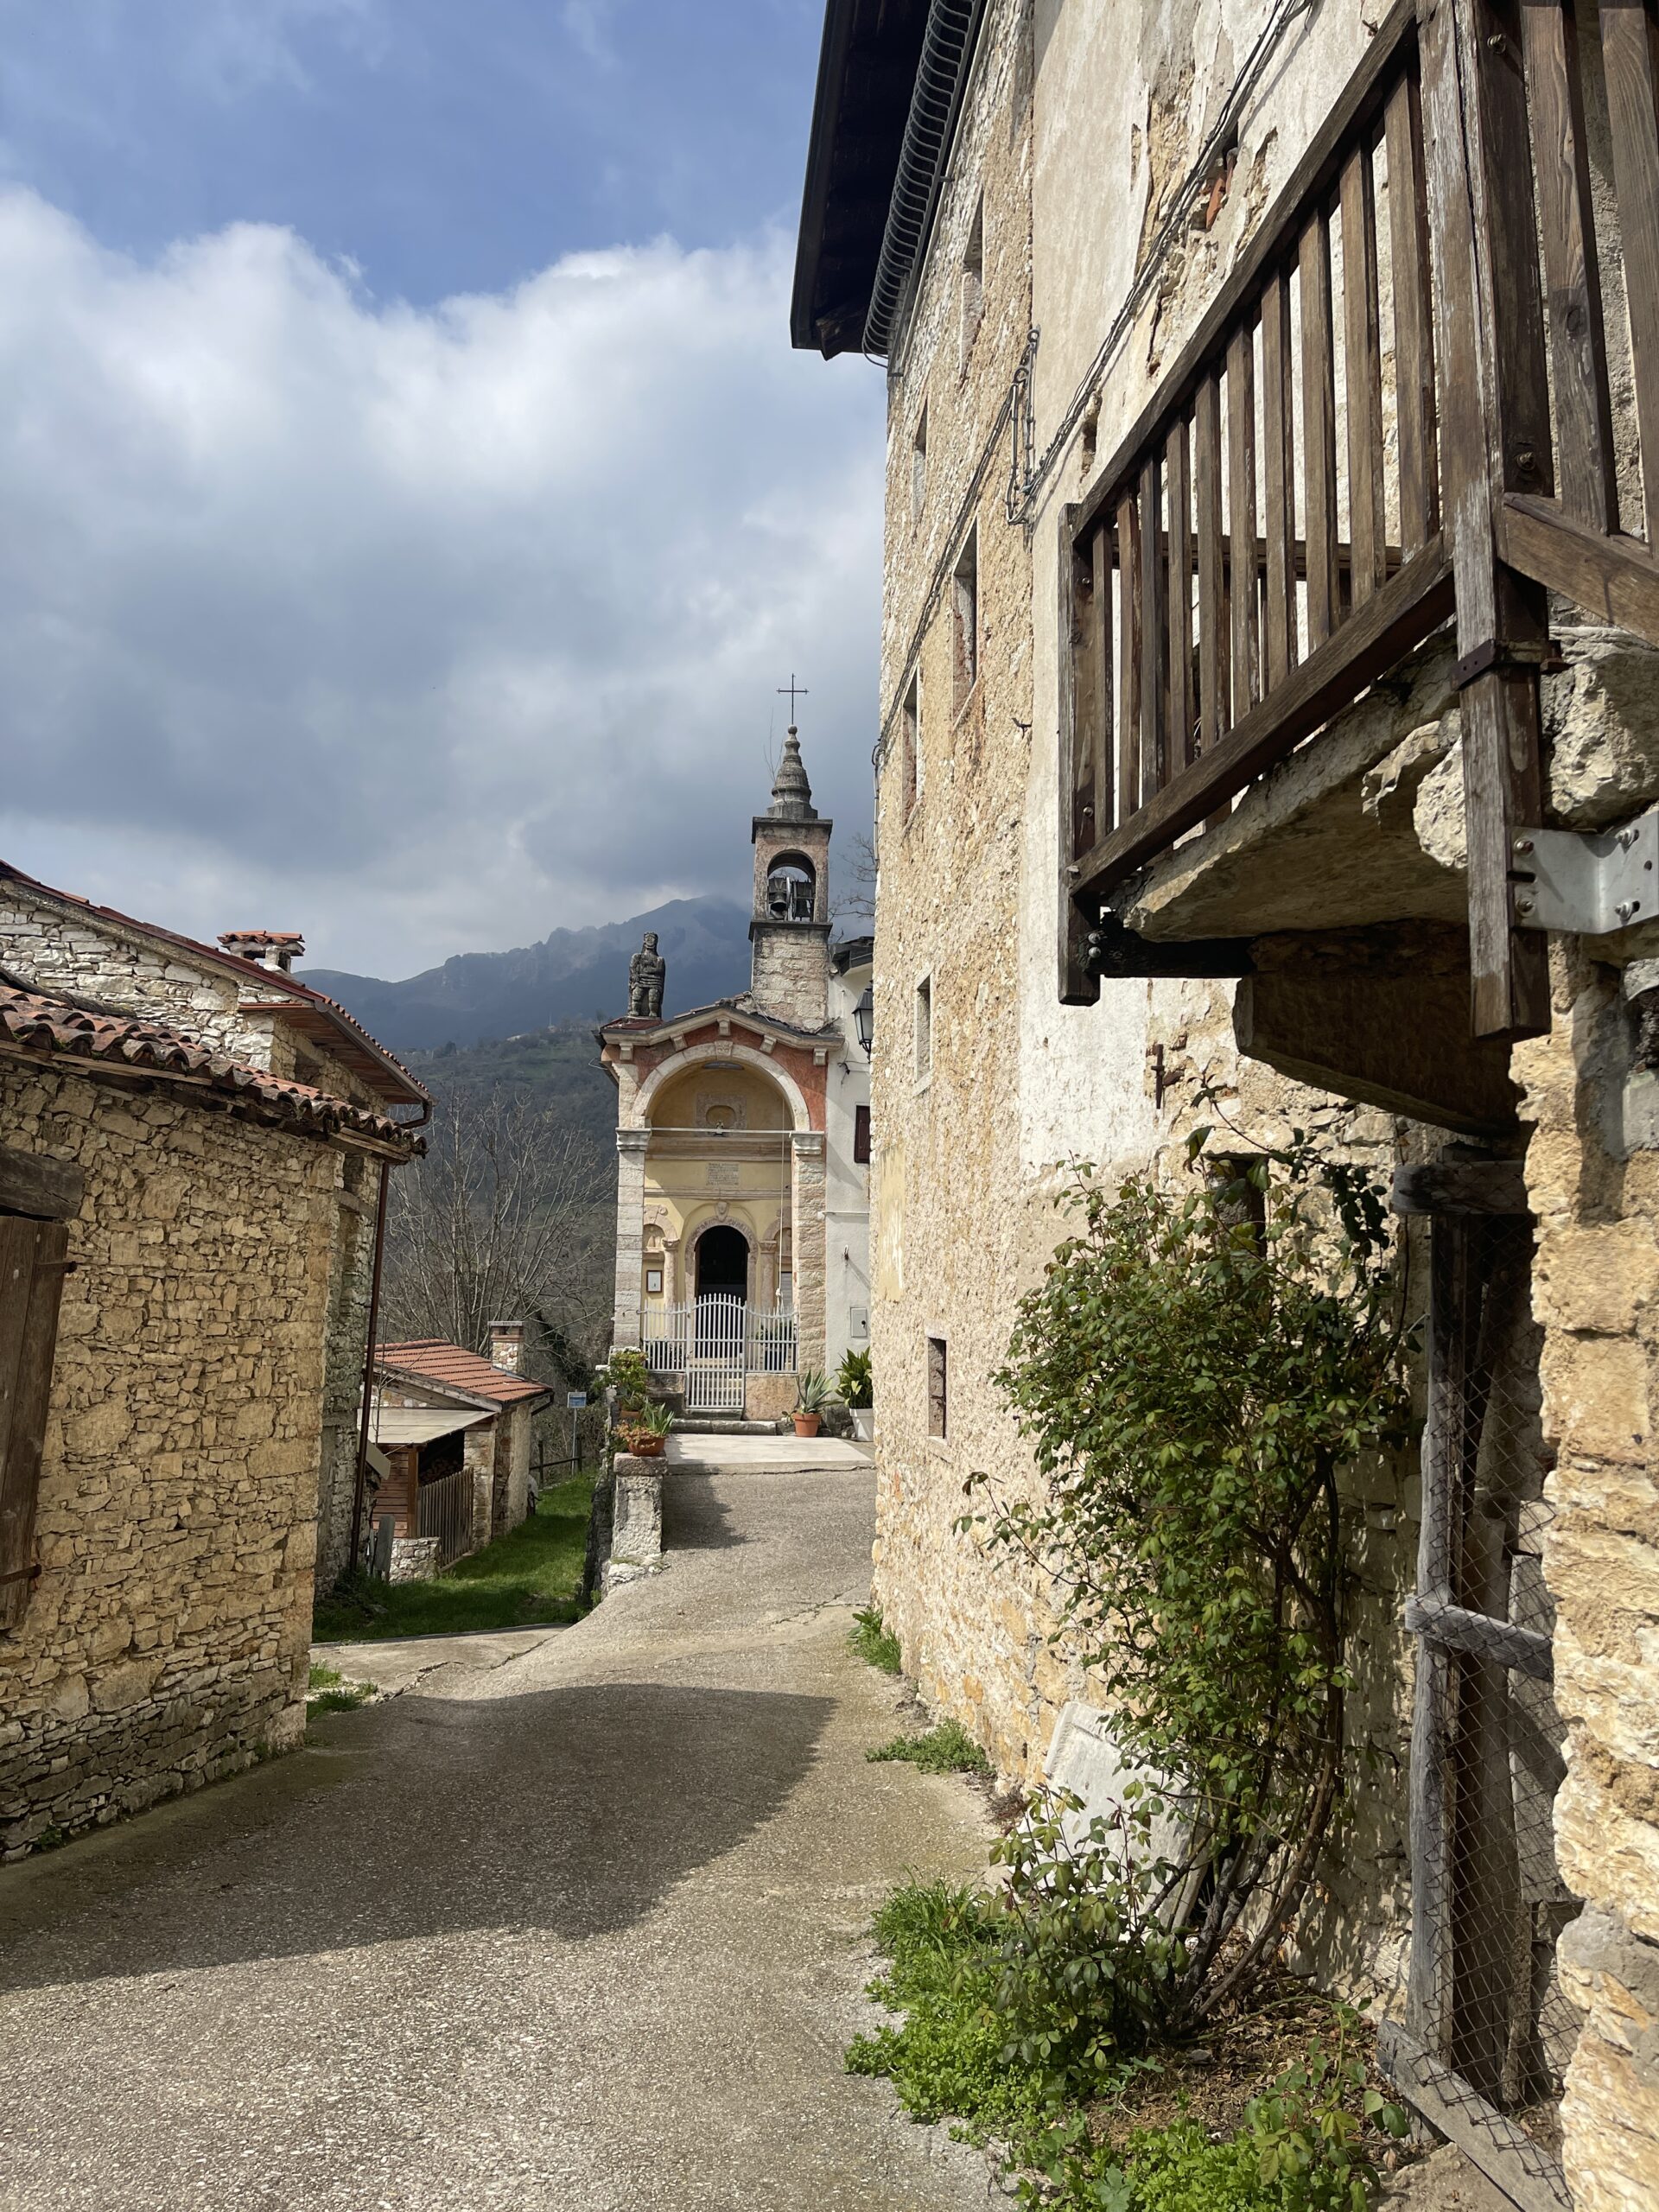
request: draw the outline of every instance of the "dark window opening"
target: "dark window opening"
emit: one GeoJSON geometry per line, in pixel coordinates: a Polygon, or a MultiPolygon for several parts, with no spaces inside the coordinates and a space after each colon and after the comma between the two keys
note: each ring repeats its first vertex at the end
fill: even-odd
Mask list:
{"type": "Polygon", "coordinates": [[[701,1297],[721,1294],[745,1296],[747,1287],[748,1248],[741,1233],[730,1226],[718,1225],[704,1230],[696,1246],[696,1294],[701,1297]]]}
{"type": "Polygon", "coordinates": [[[857,1104],[855,1109],[855,1122],[853,1155],[855,1164],[868,1164],[871,1155],[871,1109],[868,1104],[857,1104]]]}
{"type": "Polygon", "coordinates": [[[928,1433],[931,1437],[943,1440],[948,1435],[948,1354],[946,1339],[931,1336],[926,1339],[927,1357],[928,1433]]]}

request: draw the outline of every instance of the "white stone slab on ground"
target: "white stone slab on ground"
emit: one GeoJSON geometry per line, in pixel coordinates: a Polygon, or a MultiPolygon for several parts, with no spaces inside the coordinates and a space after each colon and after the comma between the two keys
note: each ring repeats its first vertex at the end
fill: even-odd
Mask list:
{"type": "Polygon", "coordinates": [[[874,1465],[870,1447],[825,1436],[808,1440],[779,1434],[760,1436],[693,1434],[683,1436],[670,1433],[666,1455],[671,1465],[690,1465],[723,1471],[845,1471],[874,1465]]]}

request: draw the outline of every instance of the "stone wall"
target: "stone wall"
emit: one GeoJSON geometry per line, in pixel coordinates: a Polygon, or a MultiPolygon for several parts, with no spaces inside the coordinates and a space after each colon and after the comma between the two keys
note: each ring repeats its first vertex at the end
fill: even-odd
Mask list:
{"type": "Polygon", "coordinates": [[[1548,1492],[1555,1510],[1546,1542],[1546,1573],[1555,1605],[1555,1700],[1568,1726],[1568,1772],[1556,1802],[1557,1851],[1563,1878],[1587,1904],[1559,1948],[1564,1985],[1586,2017],[1565,2099],[1566,2161],[1579,2212],[1634,2212],[1652,2206],[1659,2152],[1659,1501],[1654,1472],[1654,1408],[1659,1383],[1659,1077],[1635,1065],[1638,1020],[1622,995],[1618,969],[1592,962],[1579,946],[1553,948],[1554,1032],[1515,1053],[1534,1131],[1528,1154],[1528,1185],[1538,1224],[1534,1305],[1545,1334],[1541,1368],[1545,1435],[1557,1455],[1548,1492]]]}
{"type": "MultiPolygon", "coordinates": [[[[143,930],[79,912],[10,883],[0,887],[0,961],[33,979],[159,1019],[184,1033],[215,1045],[242,1062],[361,1103],[383,1106],[357,1072],[315,1039],[297,1037],[275,1016],[248,1011],[249,1007],[282,996],[280,978],[241,977],[205,952],[198,957],[143,930]]],[[[378,1173],[355,1154],[348,1160],[335,1220],[329,1295],[316,1568],[321,1586],[329,1587],[349,1563],[361,1389],[372,1278],[378,1173]]]]}
{"type": "MultiPolygon", "coordinates": [[[[1080,372],[1109,309],[1088,285],[1033,299],[1033,174],[1049,156],[1033,136],[1033,94],[1055,11],[1006,3],[990,10],[924,280],[890,379],[879,859],[871,1275],[879,1497],[874,1592],[926,1699],[961,1719],[1006,1773],[1039,1775],[1061,1707],[1092,1685],[1050,1636],[1054,1616],[1041,1582],[958,1531],[967,1479],[983,1473],[1007,1496],[1035,1480],[994,1384],[1020,1292],[1036,1281],[1065,1225],[1059,1203],[1075,1157],[1116,1173],[1158,1162],[1179,1173],[1201,1080],[1215,1086],[1243,1151],[1285,1140],[1293,1126],[1322,1129],[1332,1148],[1387,1172],[1428,1141],[1383,1113],[1345,1105],[1239,1056],[1230,984],[1108,982],[1095,1007],[1062,1007],[1057,990],[1055,512],[1021,530],[1007,518],[1007,400],[1033,321],[1080,372]],[[977,680],[960,696],[952,574],[969,529],[977,531],[977,680]],[[970,334],[963,321],[961,269],[976,213],[984,246],[982,315],[970,334]],[[930,1434],[926,1344],[937,1336],[948,1346],[949,1433],[930,1434]],[[917,1048],[918,984],[929,985],[931,1046],[925,1066],[917,1048]],[[918,766],[906,761],[906,707],[919,706],[918,766]],[[913,454],[926,410],[923,496],[917,499],[913,454]]],[[[1410,1669],[1398,1611],[1414,1563],[1418,1496],[1414,1468],[1397,1464],[1353,1472],[1344,1502],[1356,1573],[1354,1638],[1366,1676],[1348,1712],[1352,1746],[1367,1779],[1307,1936],[1312,1963],[1357,1996],[1399,1993],[1408,1882],[1403,1843],[1410,1669]]],[[[1135,238],[1096,163],[1077,166],[1051,269],[1090,230],[1127,254],[1135,238]]],[[[1101,41],[1094,68],[1139,67],[1133,39],[1101,41]]],[[[1077,497],[1075,469],[1056,496],[1077,497]]]]}
{"type": "Polygon", "coordinates": [[[10,1060],[0,1061],[0,1117],[11,1143],[81,1163],[87,1179],[63,1300],[36,1525],[42,1572],[19,1629],[0,1640],[0,1801],[8,1809],[3,1846],[13,1856],[46,1832],[73,1833],[232,1770],[301,1738],[309,1635],[330,1255],[343,1155],[340,1147],[236,1121],[166,1094],[10,1060]]]}

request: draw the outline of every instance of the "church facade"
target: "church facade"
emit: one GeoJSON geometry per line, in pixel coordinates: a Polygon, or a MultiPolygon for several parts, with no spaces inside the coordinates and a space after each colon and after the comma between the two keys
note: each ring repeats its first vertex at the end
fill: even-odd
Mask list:
{"type": "Polygon", "coordinates": [[[632,965],[629,1014],[601,1027],[602,1059],[618,1085],[618,1220],[613,1344],[645,1349],[660,1387],[695,1414],[771,1420],[792,1408],[802,1370],[833,1372],[848,1348],[862,1349],[868,1338],[869,988],[874,945],[868,936],[833,942],[828,887],[831,823],[815,810],[796,730],[789,730],[769,809],[753,819],[752,978],[747,993],[664,1016],[664,963],[649,938],[632,965]]]}

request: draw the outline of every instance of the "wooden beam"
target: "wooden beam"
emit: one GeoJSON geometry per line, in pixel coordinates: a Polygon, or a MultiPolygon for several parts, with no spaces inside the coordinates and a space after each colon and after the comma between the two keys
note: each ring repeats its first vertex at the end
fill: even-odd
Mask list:
{"type": "Polygon", "coordinates": [[[1523,1163],[1518,1159],[1447,1160],[1395,1168],[1389,1203],[1393,1211],[1405,1217],[1450,1213],[1500,1217],[1522,1217],[1530,1213],[1523,1163]]]}
{"type": "Polygon", "coordinates": [[[71,1220],[79,1213],[84,1195],[85,1174],[78,1163],[48,1155],[25,1152],[0,1142],[0,1214],[19,1215],[41,1220],[71,1220]]]}
{"type": "Polygon", "coordinates": [[[1529,577],[1568,598],[1586,612],[1659,646],[1659,559],[1638,539],[1617,532],[1603,535],[1572,521],[1557,502],[1511,493],[1502,501],[1497,531],[1503,560],[1529,577]]]}
{"type": "Polygon", "coordinates": [[[1446,2139],[1455,2145],[1521,2212],[1573,2212],[1573,2198],[1559,2162],[1513,2122],[1496,2110],[1473,2087],[1426,2050],[1416,2038],[1396,2023],[1383,2021],[1378,2027],[1378,2056],[1383,2071],[1414,2107],[1446,2139]]]}
{"type": "Polygon", "coordinates": [[[1451,574],[1438,535],[1352,617],[1338,635],[1298,665],[1274,693],[1241,721],[1219,744],[1153,797],[1137,816],[1096,845],[1080,862],[1077,891],[1100,899],[1289,752],[1438,626],[1452,610],[1451,574]]]}
{"type": "Polygon", "coordinates": [[[1445,1649],[1489,1661],[1550,1684],[1554,1679],[1552,1637],[1440,1599],[1420,1598],[1414,1593],[1407,1598],[1403,1622],[1408,1630],[1445,1649]]]}
{"type": "Polygon", "coordinates": [[[1497,540],[1497,505],[1505,492],[1551,492],[1548,395],[1531,179],[1531,153],[1517,29],[1506,0],[1441,0],[1422,23],[1422,54],[1427,179],[1440,276],[1437,334],[1446,512],[1455,576],[1459,653],[1492,660],[1462,693],[1472,1021],[1477,1035],[1523,1036],[1548,1031],[1550,1017],[1546,938],[1519,930],[1509,869],[1515,835],[1538,815],[1541,801],[1537,666],[1548,635],[1545,593],[1501,565],[1497,540]]]}
{"type": "Polygon", "coordinates": [[[1618,528],[1618,504],[1602,300],[1592,206],[1591,185],[1575,15],[1570,4],[1535,4],[1520,9],[1548,303],[1548,326],[1554,365],[1560,494],[1567,512],[1576,521],[1603,533],[1618,528]]]}
{"type": "Polygon", "coordinates": [[[1089,544],[1077,542],[1074,505],[1062,507],[1058,532],[1060,698],[1058,805],[1058,995],[1062,1004],[1093,1004],[1099,999],[1099,987],[1084,965],[1085,920],[1073,899],[1074,854],[1084,848],[1096,834],[1094,773],[1096,733],[1090,711],[1095,694],[1094,659],[1101,627],[1094,614],[1089,544]]]}

